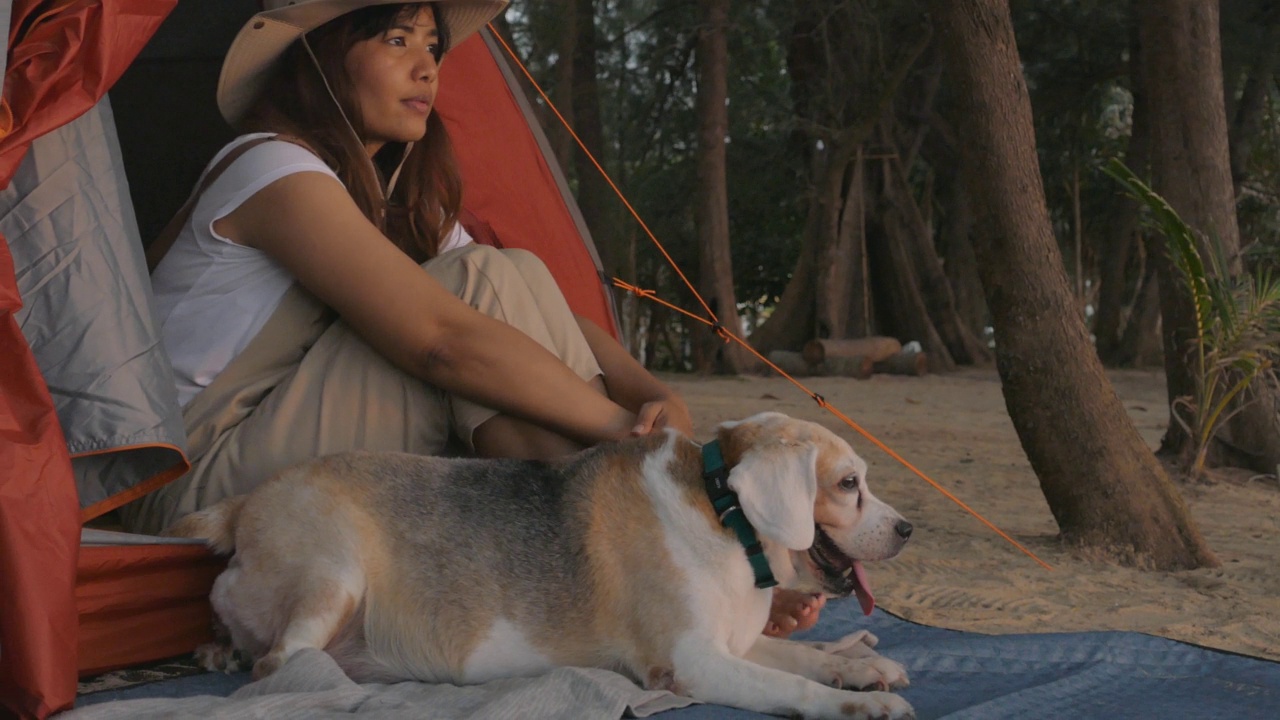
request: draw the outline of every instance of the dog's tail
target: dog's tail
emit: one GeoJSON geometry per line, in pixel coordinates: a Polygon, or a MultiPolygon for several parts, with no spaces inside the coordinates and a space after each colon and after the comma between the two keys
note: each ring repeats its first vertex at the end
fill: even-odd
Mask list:
{"type": "Polygon", "coordinates": [[[226,499],[204,510],[188,514],[161,533],[166,536],[196,538],[204,539],[209,547],[217,554],[231,554],[235,548],[234,538],[239,515],[247,496],[241,495],[226,499]]]}

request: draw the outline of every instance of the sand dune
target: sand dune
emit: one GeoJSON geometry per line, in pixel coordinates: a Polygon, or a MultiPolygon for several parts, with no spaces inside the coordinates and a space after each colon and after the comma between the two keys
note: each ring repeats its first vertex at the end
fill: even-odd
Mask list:
{"type": "MultiPolygon", "coordinates": [[[[866,381],[831,378],[804,378],[807,386],[1055,568],[1045,570],[831,415],[784,378],[700,378],[674,374],[665,378],[688,398],[700,438],[707,437],[714,423],[772,409],[823,423],[847,438],[869,463],[872,490],[909,518],[917,527],[911,543],[900,557],[869,569],[880,606],[909,619],[944,627],[992,633],[1133,630],[1280,661],[1280,504],[1280,488],[1274,478],[1250,479],[1247,474],[1220,475],[1214,483],[1180,487],[1204,535],[1222,563],[1221,568],[1165,573],[1121,567],[1058,544],[1057,529],[1007,414],[995,371],[970,370],[921,378],[878,375],[866,381]]],[[[1155,448],[1168,420],[1163,374],[1144,371],[1111,372],[1112,382],[1144,439],[1155,448]]]]}

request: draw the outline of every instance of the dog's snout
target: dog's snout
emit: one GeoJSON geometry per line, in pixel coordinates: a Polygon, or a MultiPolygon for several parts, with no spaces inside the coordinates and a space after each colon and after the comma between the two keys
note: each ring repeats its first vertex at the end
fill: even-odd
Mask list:
{"type": "Polygon", "coordinates": [[[896,523],[895,528],[896,533],[904,540],[908,539],[912,535],[913,527],[911,523],[905,520],[901,520],[896,523]]]}

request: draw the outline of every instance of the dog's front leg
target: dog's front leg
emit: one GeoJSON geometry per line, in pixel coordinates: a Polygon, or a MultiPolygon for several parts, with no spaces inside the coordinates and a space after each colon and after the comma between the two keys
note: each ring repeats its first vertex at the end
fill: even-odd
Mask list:
{"type": "Polygon", "coordinates": [[[881,655],[874,649],[878,643],[878,638],[867,630],[861,630],[834,641],[798,641],[802,644],[826,653],[852,659],[878,659],[876,666],[882,669],[884,675],[889,678],[889,689],[896,690],[909,685],[906,669],[899,663],[881,655]]]}
{"type": "Polygon", "coordinates": [[[747,659],[759,664],[799,675],[824,684],[839,688],[890,690],[903,688],[909,684],[905,670],[900,664],[871,652],[866,656],[853,656],[836,652],[859,643],[839,641],[827,644],[829,648],[818,649],[810,644],[761,636],[746,654],[747,659]]]}
{"type": "MultiPolygon", "coordinates": [[[[687,638],[678,645],[675,655],[675,683],[695,699],[760,712],[786,716],[798,715],[809,719],[904,720],[915,718],[911,706],[899,696],[885,692],[853,692],[830,687],[784,669],[762,665],[715,648],[709,640],[702,638],[687,638]]],[[[799,646],[818,655],[823,653],[799,646]]]]}

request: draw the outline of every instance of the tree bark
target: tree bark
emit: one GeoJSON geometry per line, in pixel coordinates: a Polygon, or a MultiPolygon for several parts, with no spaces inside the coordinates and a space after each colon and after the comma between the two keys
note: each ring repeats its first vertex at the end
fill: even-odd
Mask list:
{"type": "MultiPolygon", "coordinates": [[[[575,91],[574,68],[578,42],[579,2],[575,0],[557,0],[561,10],[562,24],[559,28],[556,45],[557,57],[553,72],[554,82],[553,98],[556,105],[570,127],[576,127],[577,123],[573,111],[575,91]]],[[[577,148],[567,128],[557,119],[551,116],[543,125],[558,163],[566,172],[571,168],[577,148]]]]}
{"type": "MultiPolygon", "coordinates": [[[[1130,311],[1120,343],[1121,354],[1117,360],[1117,365],[1137,367],[1163,367],[1163,359],[1159,283],[1154,264],[1150,259],[1152,251],[1145,250],[1145,266],[1138,290],[1130,311]]],[[[1149,235],[1143,235],[1143,248],[1149,248],[1153,243],[1164,242],[1161,238],[1149,235]]]]}
{"type": "Polygon", "coordinates": [[[857,285],[865,265],[830,267],[827,260],[854,263],[860,245],[854,233],[861,233],[865,208],[847,205],[857,201],[870,202],[849,179],[856,181],[858,153],[890,105],[931,38],[926,28],[909,42],[891,43],[876,37],[861,38],[858,33],[875,34],[848,18],[849,6],[834,10],[830,4],[810,0],[800,3],[787,46],[793,101],[799,121],[810,132],[803,140],[810,149],[810,205],[801,251],[791,278],[771,317],[752,334],[752,344],[759,350],[794,349],[816,335],[838,336],[841,332],[851,333],[849,319],[865,317],[866,304],[861,313],[848,314],[845,307],[857,296],[868,297],[866,285],[857,285]],[[835,78],[859,74],[858,59],[834,50],[853,43],[872,44],[879,42],[893,47],[892,68],[856,89],[870,98],[864,103],[847,102],[854,90],[838,83],[835,78]],[[837,288],[835,282],[849,283],[848,288],[837,288]],[[840,303],[841,307],[828,307],[824,303],[840,303]]]}
{"type": "Polygon", "coordinates": [[[986,349],[985,334],[989,315],[986,305],[973,246],[972,234],[974,219],[968,190],[970,171],[965,162],[957,140],[939,116],[933,115],[930,122],[935,128],[934,135],[942,135],[947,149],[947,154],[954,162],[947,204],[946,220],[940,231],[940,243],[944,261],[944,269],[955,298],[957,311],[961,319],[974,335],[982,340],[986,349]]]}
{"type": "MultiPolygon", "coordinates": [[[[1152,186],[1200,236],[1201,256],[1209,259],[1216,243],[1227,263],[1220,271],[1234,277],[1243,271],[1233,185],[1221,66],[1218,3],[1195,0],[1143,0],[1139,7],[1139,30],[1143,61],[1143,80],[1151,98],[1152,186]]],[[[1196,319],[1191,294],[1170,263],[1166,247],[1156,257],[1160,280],[1167,387],[1170,403],[1182,396],[1195,395],[1196,383],[1194,366],[1188,352],[1196,335],[1196,319]]],[[[1231,453],[1224,459],[1221,446],[1212,450],[1210,465],[1226,461],[1270,474],[1280,462],[1280,418],[1276,414],[1277,399],[1274,387],[1258,382],[1249,402],[1225,425],[1231,453]]],[[[1191,439],[1179,422],[1171,422],[1160,451],[1181,458],[1194,450],[1191,439]]]]}
{"type": "MultiPolygon", "coordinates": [[[[727,48],[728,0],[700,0],[702,24],[699,30],[696,59],[698,82],[696,103],[698,116],[697,207],[696,219],[700,249],[700,292],[708,301],[724,329],[736,336],[742,335],[734,288],[729,231],[726,167],[726,144],[728,136],[727,87],[727,48]]],[[[752,357],[737,343],[724,341],[715,334],[700,327],[695,334],[698,351],[694,353],[698,371],[744,372],[754,365],[752,357]]]]}
{"type": "MultiPolygon", "coordinates": [[[[1140,210],[1138,202],[1117,190],[1110,197],[1110,216],[1106,227],[1099,233],[1101,237],[1096,254],[1099,259],[1099,297],[1094,324],[1097,352],[1105,365],[1122,366],[1138,355],[1135,347],[1127,347],[1121,342],[1127,337],[1139,343],[1137,332],[1142,326],[1135,326],[1132,334],[1127,332],[1128,325],[1122,321],[1127,296],[1132,295],[1129,323],[1139,317],[1137,304],[1142,292],[1143,263],[1135,262],[1142,251],[1139,222],[1140,210]],[[1136,273],[1138,277],[1130,278],[1128,273],[1136,273]]],[[[1141,48],[1135,26],[1131,34],[1129,66],[1133,104],[1131,132],[1124,160],[1127,166],[1141,178],[1149,177],[1149,141],[1148,100],[1142,84],[1141,48]]]]}
{"type": "MultiPolygon", "coordinates": [[[[899,235],[913,263],[929,321],[935,328],[943,344],[943,353],[928,351],[936,370],[952,369],[956,364],[980,364],[991,360],[986,347],[961,319],[951,287],[933,242],[934,232],[915,200],[906,176],[907,168],[899,162],[892,160],[885,165],[887,175],[886,194],[903,232],[899,235]]],[[[886,133],[885,142],[891,144],[893,138],[886,133]]]]}
{"type": "Polygon", "coordinates": [[[828,204],[823,204],[822,219],[826,234],[831,240],[824,249],[822,261],[818,264],[817,283],[815,294],[818,337],[857,337],[866,333],[864,320],[867,316],[863,304],[868,279],[863,271],[865,263],[865,181],[860,149],[846,171],[843,167],[839,177],[826,179],[824,194],[828,204]]]}
{"type": "Polygon", "coordinates": [[[1021,70],[1008,5],[1002,0],[975,0],[965,3],[931,0],[938,28],[946,28],[945,41],[957,85],[963,145],[972,162],[974,207],[978,223],[977,254],[996,335],[996,363],[1009,413],[1064,539],[1117,553],[1122,561],[1146,563],[1161,570],[1217,564],[1178,493],[1134,427],[1102,369],[1074,300],[1050,223],[1038,165],[1029,96],[1021,70]]]}
{"type": "Polygon", "coordinates": [[[1266,99],[1271,93],[1277,65],[1280,61],[1280,12],[1271,12],[1262,49],[1252,65],[1248,69],[1240,100],[1232,114],[1229,132],[1231,170],[1234,190],[1238,196],[1241,186],[1248,176],[1248,162],[1253,146],[1253,140],[1258,136],[1265,109],[1266,99]]]}
{"type": "MultiPolygon", "coordinates": [[[[598,45],[595,23],[595,0],[573,0],[574,28],[577,36],[572,55],[572,115],[575,121],[575,130],[582,142],[602,164],[606,162],[606,147],[600,109],[597,62],[598,45]]],[[[600,173],[584,152],[573,152],[578,183],[577,199],[584,219],[600,252],[604,272],[609,276],[634,277],[634,273],[624,273],[627,251],[625,234],[618,231],[619,224],[611,211],[616,201],[600,173]]]]}

